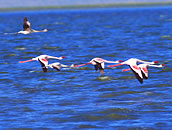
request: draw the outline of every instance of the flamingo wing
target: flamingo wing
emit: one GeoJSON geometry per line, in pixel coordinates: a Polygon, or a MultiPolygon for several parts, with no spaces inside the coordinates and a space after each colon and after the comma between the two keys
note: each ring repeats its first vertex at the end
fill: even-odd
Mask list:
{"type": "Polygon", "coordinates": [[[104,72],[104,63],[100,63],[96,61],[93,61],[97,63],[96,64],[95,66],[94,64],[96,72],[98,70],[100,70],[100,73],[103,74],[104,72]]]}
{"type": "Polygon", "coordinates": [[[30,31],[31,30],[30,26],[30,22],[28,21],[26,17],[23,19],[23,31],[30,31]]]}
{"type": "Polygon", "coordinates": [[[129,66],[132,71],[137,79],[140,83],[143,83],[143,78],[140,76],[141,72],[141,70],[139,69],[137,73],[137,70],[136,72],[135,69],[131,66],[129,66]],[[139,72],[140,71],[140,73],[138,73],[139,72]]]}
{"type": "Polygon", "coordinates": [[[104,62],[102,63],[101,64],[100,73],[103,74],[104,72],[104,66],[105,66],[104,62]]]}
{"type": "Polygon", "coordinates": [[[141,71],[142,75],[144,79],[148,79],[148,78],[142,70],[141,71]]]}
{"type": "Polygon", "coordinates": [[[51,66],[58,71],[60,71],[60,66],[51,66]]]}
{"type": "Polygon", "coordinates": [[[94,65],[96,72],[99,68],[98,65],[96,65],[98,64],[94,65]]]}
{"type": "Polygon", "coordinates": [[[105,68],[105,63],[103,63],[105,62],[101,63],[102,70],[103,69],[105,68]]]}
{"type": "Polygon", "coordinates": [[[141,69],[142,75],[144,79],[148,79],[148,71],[146,67],[142,68],[141,69]]]}
{"type": "Polygon", "coordinates": [[[96,61],[93,61],[97,64],[93,66],[95,66],[95,70],[97,71],[98,70],[104,70],[103,66],[101,65],[103,64],[96,61]]]}
{"type": "Polygon", "coordinates": [[[47,72],[47,68],[43,62],[38,58],[39,63],[40,62],[43,72],[47,72]]]}

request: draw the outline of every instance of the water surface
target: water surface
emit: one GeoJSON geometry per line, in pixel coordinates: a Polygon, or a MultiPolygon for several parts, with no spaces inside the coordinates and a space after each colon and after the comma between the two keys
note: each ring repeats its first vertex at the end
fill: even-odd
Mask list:
{"type": "MultiPolygon", "coordinates": [[[[155,8],[136,8],[104,9],[68,10],[60,11],[56,10],[19,12],[4,12],[0,13],[0,45],[0,68],[0,128],[28,128],[85,129],[170,129],[172,120],[172,98],[171,79],[172,70],[171,65],[172,59],[171,55],[172,29],[172,7],[166,7],[162,8],[157,7],[155,8]],[[126,66],[121,66],[113,68],[106,68],[103,76],[94,70],[94,66],[88,65],[80,68],[62,69],[59,73],[55,70],[49,69],[48,73],[43,73],[38,62],[32,62],[20,64],[17,61],[26,60],[42,54],[57,56],[65,56],[67,57],[59,62],[67,65],[85,63],[96,57],[100,57],[109,60],[126,60],[133,57],[149,61],[158,61],[166,64],[166,68],[149,68],[149,79],[140,84],[131,72],[121,72],[121,69],[129,68],[126,66]],[[22,29],[22,21],[25,16],[29,19],[33,28],[38,30],[46,28],[51,29],[46,33],[36,33],[25,35],[13,34],[22,29]]],[[[51,64],[57,60],[50,60],[51,64]]]]}

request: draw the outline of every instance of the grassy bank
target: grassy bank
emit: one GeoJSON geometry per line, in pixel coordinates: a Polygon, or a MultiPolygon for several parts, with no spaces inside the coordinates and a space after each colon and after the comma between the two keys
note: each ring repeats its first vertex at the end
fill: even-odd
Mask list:
{"type": "Polygon", "coordinates": [[[15,11],[30,10],[39,10],[54,9],[79,9],[94,8],[111,8],[109,7],[120,8],[130,7],[132,8],[137,7],[141,7],[156,6],[165,6],[172,5],[172,2],[158,2],[154,3],[156,2],[152,3],[154,2],[150,3],[152,2],[148,3],[150,2],[146,3],[142,3],[138,2],[140,3],[128,3],[112,4],[104,4],[88,5],[74,5],[58,6],[47,6],[43,7],[45,6],[41,7],[24,7],[8,8],[0,8],[1,13],[3,11],[15,11]]]}

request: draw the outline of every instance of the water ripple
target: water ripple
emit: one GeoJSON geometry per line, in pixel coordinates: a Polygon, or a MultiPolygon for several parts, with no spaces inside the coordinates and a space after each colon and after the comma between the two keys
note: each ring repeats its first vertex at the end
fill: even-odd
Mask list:
{"type": "Polygon", "coordinates": [[[172,35],[171,23],[172,11],[171,7],[148,7],[144,8],[121,8],[73,10],[60,10],[28,11],[10,12],[0,13],[1,26],[0,41],[1,46],[0,51],[0,64],[1,68],[0,73],[0,129],[62,129],[157,129],[172,129],[171,121],[172,117],[171,113],[172,105],[171,75],[172,71],[171,64],[171,45],[172,35]],[[149,67],[149,79],[145,80],[143,84],[139,83],[131,71],[121,73],[121,69],[129,68],[125,65],[112,68],[108,68],[105,63],[105,73],[101,76],[99,71],[95,71],[94,66],[90,65],[76,68],[62,69],[58,72],[54,69],[49,68],[47,73],[42,72],[41,64],[38,61],[19,64],[18,61],[27,60],[42,54],[57,56],[67,56],[62,60],[49,60],[49,63],[58,62],[68,65],[88,63],[93,57],[100,57],[109,60],[121,60],[125,61],[129,58],[138,58],[142,60],[153,61],[159,61],[160,64],[165,64],[165,68],[155,68],[149,67]],[[13,34],[22,29],[22,18],[27,16],[33,28],[38,29],[46,28],[51,29],[45,33],[33,33],[29,35],[13,34]]]}

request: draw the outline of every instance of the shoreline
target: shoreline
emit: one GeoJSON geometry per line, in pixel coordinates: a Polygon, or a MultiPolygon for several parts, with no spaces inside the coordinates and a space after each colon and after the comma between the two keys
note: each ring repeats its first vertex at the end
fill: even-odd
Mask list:
{"type": "Polygon", "coordinates": [[[102,4],[86,5],[73,5],[57,6],[43,6],[37,7],[39,6],[29,7],[22,7],[6,8],[0,8],[0,12],[15,11],[24,11],[35,10],[39,10],[56,9],[61,9],[59,10],[68,9],[82,9],[99,8],[127,8],[142,7],[146,7],[161,6],[165,6],[170,5],[168,6],[172,5],[172,2],[150,2],[142,3],[144,2],[139,2],[137,3],[121,3],[117,4],[119,3],[111,4],[102,4]]]}

